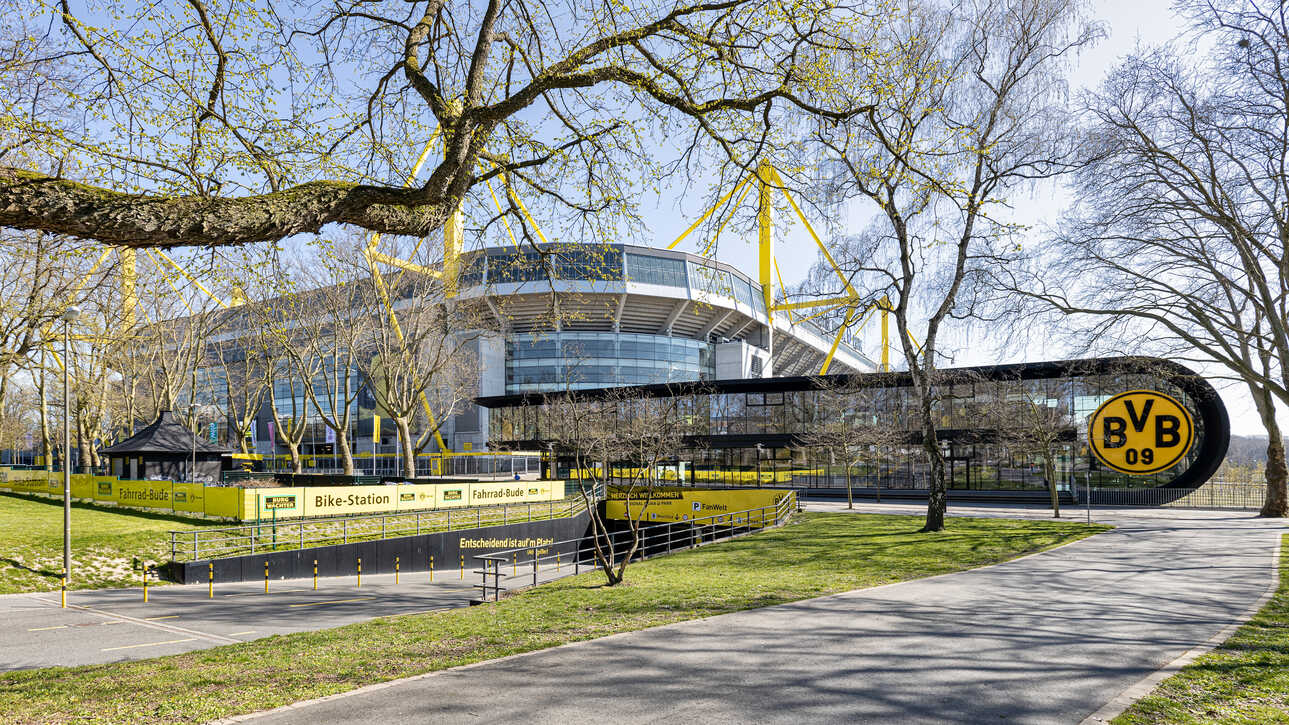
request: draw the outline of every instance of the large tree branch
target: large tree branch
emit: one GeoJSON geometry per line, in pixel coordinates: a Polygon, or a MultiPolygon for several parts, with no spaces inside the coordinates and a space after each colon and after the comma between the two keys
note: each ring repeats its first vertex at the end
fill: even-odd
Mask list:
{"type": "Polygon", "coordinates": [[[453,205],[452,200],[428,197],[422,189],[389,188],[334,181],[313,181],[273,193],[235,198],[127,194],[22,170],[0,167],[0,225],[71,235],[119,245],[168,247],[190,245],[222,246],[274,241],[299,233],[315,233],[328,223],[346,223],[382,233],[423,236],[441,227],[453,205]]]}

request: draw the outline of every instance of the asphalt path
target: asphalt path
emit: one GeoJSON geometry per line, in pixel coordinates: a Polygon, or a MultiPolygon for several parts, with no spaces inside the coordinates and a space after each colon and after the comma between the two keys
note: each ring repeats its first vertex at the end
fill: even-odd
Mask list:
{"type": "Polygon", "coordinates": [[[68,592],[68,608],[60,608],[59,593],[22,594],[0,596],[0,671],[64,665],[82,665],[154,657],[295,632],[324,629],[379,617],[465,606],[478,595],[476,575],[453,570],[436,572],[433,584],[425,571],[400,573],[396,584],[394,575],[365,575],[359,587],[355,576],[320,578],[315,592],[312,580],[272,580],[266,595],[263,583],[216,584],[212,598],[207,585],[170,585],[149,587],[149,602],[143,601],[141,588],[68,592]]]}
{"type": "MultiPolygon", "coordinates": [[[[1254,604],[1272,582],[1274,550],[1285,525],[1243,513],[1152,509],[1096,511],[1096,520],[1116,525],[1114,530],[1058,549],[990,567],[634,632],[397,681],[252,716],[255,723],[438,722],[569,723],[616,722],[1077,723],[1162,666],[1213,637],[1254,604]]],[[[1047,515],[1026,509],[954,507],[954,514],[1020,517],[1047,515]]],[[[917,513],[918,506],[862,505],[857,510],[917,513]]],[[[836,510],[845,504],[811,504],[811,510],[836,510]]]]}

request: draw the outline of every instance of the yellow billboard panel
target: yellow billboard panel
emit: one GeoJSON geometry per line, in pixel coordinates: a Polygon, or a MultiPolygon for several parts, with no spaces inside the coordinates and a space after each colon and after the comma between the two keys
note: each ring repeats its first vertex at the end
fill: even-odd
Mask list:
{"type": "Polygon", "coordinates": [[[306,487],[294,490],[303,491],[301,515],[310,516],[326,516],[342,514],[384,513],[397,511],[397,486],[370,485],[366,486],[321,487],[306,487]]]}
{"type": "Polygon", "coordinates": [[[628,503],[631,518],[648,522],[675,522],[706,519],[708,523],[731,524],[775,524],[775,513],[773,509],[789,492],[780,490],[752,489],[704,489],[684,487],[638,487],[632,493],[625,487],[609,487],[606,514],[609,519],[628,520],[628,503]]]}
{"type": "Polygon", "coordinates": [[[396,510],[416,510],[437,508],[437,500],[438,486],[431,484],[402,484],[394,487],[396,494],[396,510]]]}
{"type": "MultiPolygon", "coordinates": [[[[547,501],[552,500],[552,483],[548,481],[506,481],[493,483],[477,483],[469,484],[469,495],[470,505],[475,506],[523,502],[547,501]]],[[[563,487],[560,483],[560,498],[562,498],[563,487]]]]}
{"type": "Polygon", "coordinates": [[[181,483],[177,482],[173,484],[171,505],[174,511],[181,512],[205,513],[205,496],[206,486],[198,483],[181,483]]]}
{"type": "Polygon", "coordinates": [[[470,483],[458,483],[436,484],[435,489],[436,508],[442,508],[463,507],[469,505],[470,499],[470,483]]]}
{"type": "Polygon", "coordinates": [[[117,504],[116,487],[120,482],[116,478],[100,477],[95,480],[94,486],[91,492],[91,496],[96,502],[117,504]]]}
{"type": "Polygon", "coordinates": [[[119,505],[126,506],[150,508],[172,508],[172,495],[173,483],[169,481],[130,481],[115,483],[116,500],[119,505]]]}
{"type": "Polygon", "coordinates": [[[208,515],[226,518],[239,518],[241,511],[241,504],[243,496],[243,489],[232,487],[213,487],[206,487],[203,494],[204,502],[204,513],[208,515]]]}

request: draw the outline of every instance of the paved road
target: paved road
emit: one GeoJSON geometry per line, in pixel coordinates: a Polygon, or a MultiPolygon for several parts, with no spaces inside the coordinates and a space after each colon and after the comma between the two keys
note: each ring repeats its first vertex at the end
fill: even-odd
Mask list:
{"type": "Polygon", "coordinates": [[[457,571],[438,571],[432,585],[424,571],[402,574],[395,585],[393,575],[366,575],[360,589],[354,577],[320,578],[318,591],[313,591],[311,580],[272,581],[267,596],[262,583],[216,584],[214,599],[209,598],[206,585],[150,587],[148,604],[143,602],[141,589],[69,592],[69,608],[60,609],[58,593],[4,595],[0,599],[0,670],[88,664],[154,657],[260,638],[276,634],[323,629],[379,617],[467,605],[478,592],[472,586],[478,579],[468,572],[462,581],[457,571]]]}
{"type": "MultiPolygon", "coordinates": [[[[1077,723],[1144,676],[1213,636],[1257,599],[1270,582],[1274,546],[1285,526],[1246,514],[1173,510],[1102,511],[1095,518],[1117,525],[1118,529],[1047,553],[983,569],[663,627],[452,670],[257,716],[255,723],[446,722],[588,723],[593,722],[974,722],[1077,723]]],[[[1036,516],[1033,511],[954,507],[957,514],[1036,516]]],[[[917,506],[860,506],[862,510],[913,512],[917,506]]]]}

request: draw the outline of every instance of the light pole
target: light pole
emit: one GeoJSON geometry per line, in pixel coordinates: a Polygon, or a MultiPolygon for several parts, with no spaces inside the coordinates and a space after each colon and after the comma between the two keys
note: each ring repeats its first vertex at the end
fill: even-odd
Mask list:
{"type": "Polygon", "coordinates": [[[70,403],[69,370],[71,366],[70,347],[70,325],[80,316],[80,308],[70,305],[61,316],[64,323],[63,388],[64,418],[63,481],[64,524],[63,541],[63,565],[65,581],[70,581],[71,555],[70,535],[71,511],[70,432],[70,403]]]}
{"type": "MultiPolygon", "coordinates": [[[[195,473],[195,463],[197,438],[197,434],[195,431],[192,436],[192,446],[189,481],[196,482],[195,473]]],[[[189,405],[189,414],[194,426],[194,431],[198,430],[198,407],[194,404],[189,405]]]]}

